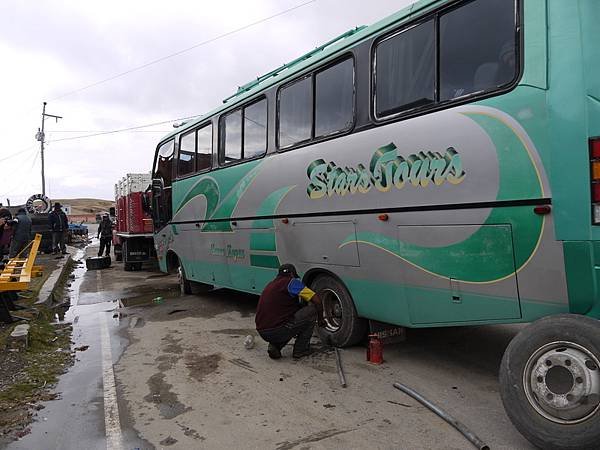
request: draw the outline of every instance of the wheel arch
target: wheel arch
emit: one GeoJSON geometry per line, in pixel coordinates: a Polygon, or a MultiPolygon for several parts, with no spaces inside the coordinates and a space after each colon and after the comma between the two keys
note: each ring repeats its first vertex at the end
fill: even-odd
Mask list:
{"type": "Polygon", "coordinates": [[[174,273],[179,268],[180,264],[180,260],[178,256],[173,250],[169,250],[166,255],[166,260],[167,272],[171,274],[174,273]]]}
{"type": "Polygon", "coordinates": [[[326,275],[330,276],[334,278],[344,285],[345,288],[350,292],[347,287],[343,280],[334,272],[325,268],[320,267],[316,267],[308,270],[304,275],[302,279],[305,285],[308,286],[320,275],[326,275]]]}

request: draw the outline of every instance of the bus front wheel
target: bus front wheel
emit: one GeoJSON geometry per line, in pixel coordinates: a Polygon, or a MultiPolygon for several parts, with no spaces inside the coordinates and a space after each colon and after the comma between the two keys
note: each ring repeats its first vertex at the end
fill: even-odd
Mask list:
{"type": "Polygon", "coordinates": [[[527,439],[540,448],[549,449],[600,449],[600,321],[583,316],[562,314],[543,318],[527,326],[511,341],[504,355],[500,370],[500,388],[502,400],[507,414],[515,426],[527,439]]]}
{"type": "Polygon", "coordinates": [[[179,265],[177,271],[178,278],[180,289],[182,295],[189,295],[193,293],[192,286],[192,282],[187,279],[184,268],[181,261],[179,261],[179,265]]]}
{"type": "Polygon", "coordinates": [[[323,305],[323,313],[326,326],[318,329],[318,333],[322,341],[328,344],[338,347],[344,347],[353,345],[361,341],[366,334],[367,328],[367,321],[359,317],[350,294],[341,281],[329,275],[319,275],[311,285],[312,290],[316,292],[321,300],[323,305]]]}

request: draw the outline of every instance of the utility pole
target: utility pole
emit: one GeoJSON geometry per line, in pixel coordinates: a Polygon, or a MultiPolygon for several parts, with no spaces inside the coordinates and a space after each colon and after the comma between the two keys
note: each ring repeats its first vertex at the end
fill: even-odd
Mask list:
{"type": "Polygon", "coordinates": [[[42,122],[41,129],[39,127],[35,137],[40,143],[41,168],[42,184],[42,195],[46,196],[45,195],[45,176],[44,153],[44,147],[45,139],[44,126],[46,117],[50,117],[55,118],[56,122],[58,122],[58,119],[62,119],[62,116],[58,116],[45,113],[47,102],[43,102],[42,122]]]}

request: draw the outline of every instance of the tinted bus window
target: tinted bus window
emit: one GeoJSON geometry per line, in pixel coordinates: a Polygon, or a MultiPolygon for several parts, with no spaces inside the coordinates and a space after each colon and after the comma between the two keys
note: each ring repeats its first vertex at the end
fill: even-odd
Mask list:
{"type": "Polygon", "coordinates": [[[280,147],[286,147],[310,139],[312,132],[312,105],[311,78],[308,77],[285,87],[281,89],[279,99],[279,126],[278,141],[280,147]]]}
{"type": "Polygon", "coordinates": [[[196,151],[195,146],[195,132],[191,132],[182,136],[180,140],[177,168],[178,175],[182,176],[193,173],[195,170],[196,151]]]}
{"type": "Polygon", "coordinates": [[[348,130],[353,124],[354,113],[353,109],[354,103],[354,64],[352,59],[348,59],[325,70],[316,74],[315,81],[315,136],[322,136],[331,134],[337,132],[348,130]]]}
{"type": "Polygon", "coordinates": [[[174,141],[170,140],[159,147],[156,161],[155,174],[155,178],[162,178],[164,187],[169,187],[172,183],[172,178],[174,146],[174,141]]]}
{"type": "Polygon", "coordinates": [[[212,124],[205,126],[197,131],[197,171],[203,171],[211,168],[212,164],[212,124]]]}
{"type": "Polygon", "coordinates": [[[267,145],[267,101],[264,99],[245,108],[244,109],[244,131],[243,158],[248,159],[265,153],[267,145]]]}
{"type": "Polygon", "coordinates": [[[223,127],[224,139],[224,160],[221,162],[228,163],[238,161],[242,158],[242,122],[241,118],[242,114],[240,109],[225,116],[225,120],[221,122],[223,127]]]}
{"type": "Polygon", "coordinates": [[[376,112],[378,116],[387,115],[427,105],[435,101],[435,74],[436,70],[435,37],[435,27],[432,19],[381,42],[376,49],[376,112]]]}
{"type": "Polygon", "coordinates": [[[516,57],[517,43],[516,39],[515,2],[507,0],[477,0],[444,14],[440,18],[440,100],[446,100],[477,92],[491,90],[510,83],[516,76],[516,57]]]}

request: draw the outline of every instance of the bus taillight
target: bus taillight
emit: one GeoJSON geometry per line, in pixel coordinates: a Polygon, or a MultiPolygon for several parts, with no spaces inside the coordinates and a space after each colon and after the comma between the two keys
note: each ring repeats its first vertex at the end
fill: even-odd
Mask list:
{"type": "Polygon", "coordinates": [[[600,137],[589,139],[590,151],[590,163],[591,189],[592,211],[592,221],[594,225],[600,225],[600,137]]]}

